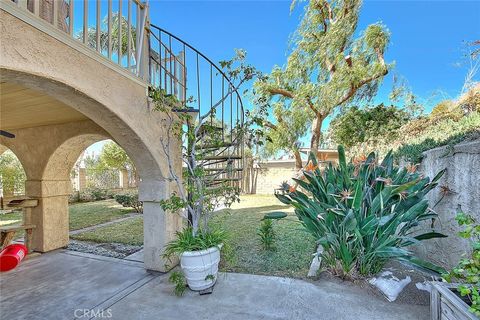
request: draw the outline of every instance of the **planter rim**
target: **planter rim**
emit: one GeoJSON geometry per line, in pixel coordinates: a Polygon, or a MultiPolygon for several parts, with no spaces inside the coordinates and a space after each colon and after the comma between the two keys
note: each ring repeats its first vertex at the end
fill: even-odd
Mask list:
{"type": "Polygon", "coordinates": [[[200,256],[212,253],[221,249],[222,245],[221,243],[220,245],[212,247],[207,249],[195,251],[186,251],[182,253],[181,253],[180,257],[191,257],[200,256]]]}
{"type": "Polygon", "coordinates": [[[430,281],[430,283],[437,292],[453,303],[456,303],[456,307],[461,314],[469,318],[465,319],[477,319],[477,317],[469,310],[470,306],[453,292],[451,289],[456,289],[460,285],[464,285],[469,286],[468,284],[456,283],[452,283],[440,281],[430,281]]]}

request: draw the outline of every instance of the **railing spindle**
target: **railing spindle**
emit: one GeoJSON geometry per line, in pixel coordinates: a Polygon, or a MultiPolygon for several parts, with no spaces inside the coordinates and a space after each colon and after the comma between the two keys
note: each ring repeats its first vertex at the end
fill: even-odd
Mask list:
{"type": "Polygon", "coordinates": [[[53,1],[52,5],[53,15],[53,24],[56,29],[58,26],[58,4],[61,3],[57,1],[53,1]]]}
{"type": "MultiPolygon", "coordinates": [[[[212,110],[213,106],[213,65],[210,65],[210,107],[212,110]]],[[[211,118],[211,125],[213,125],[213,115],[211,118]]],[[[216,115],[216,112],[215,113],[216,115]]]]}
{"type": "MultiPolygon", "coordinates": [[[[222,113],[222,125],[224,122],[224,105],[225,99],[224,101],[225,96],[224,91],[225,80],[222,76],[222,95],[221,99],[222,99],[221,105],[222,113]]],[[[222,130],[222,141],[225,142],[225,139],[224,130],[222,130]]]]}
{"type": "Polygon", "coordinates": [[[108,22],[107,23],[108,33],[107,37],[108,47],[108,57],[111,61],[112,57],[112,0],[108,0],[108,9],[107,18],[108,22]]]}
{"type": "MultiPolygon", "coordinates": [[[[74,34],[74,5],[73,0],[70,0],[69,3],[69,33],[73,38],[74,34]]],[[[35,6],[39,5],[39,0],[35,0],[35,6]]],[[[38,13],[39,8],[35,9],[38,13]]]]}
{"type": "Polygon", "coordinates": [[[83,22],[83,40],[84,44],[87,44],[88,36],[88,0],[84,0],[84,4],[83,9],[84,9],[83,22]]]}
{"type": "Polygon", "coordinates": [[[40,6],[40,0],[34,0],[34,4],[33,11],[34,15],[38,17],[39,16],[40,6]]]}
{"type": "Polygon", "coordinates": [[[128,0],[128,18],[127,16],[128,22],[128,26],[127,45],[127,66],[130,71],[131,61],[131,18],[131,0],[128,0]]]}
{"type": "Polygon", "coordinates": [[[200,92],[200,81],[199,60],[199,55],[197,51],[196,58],[196,63],[197,69],[196,67],[197,77],[197,92],[198,106],[199,114],[201,114],[200,110],[201,110],[200,92]]]}
{"type": "Polygon", "coordinates": [[[123,51],[122,53],[123,45],[122,25],[122,0],[119,0],[119,10],[117,15],[118,25],[118,39],[117,44],[118,48],[117,52],[118,56],[118,64],[121,65],[122,65],[122,57],[123,51]]]}
{"type": "Polygon", "coordinates": [[[186,83],[187,79],[186,70],[186,47],[184,43],[183,45],[183,68],[183,92],[184,90],[183,98],[185,106],[186,108],[187,94],[187,87],[186,83]]]}
{"type": "Polygon", "coordinates": [[[97,52],[101,52],[101,23],[100,19],[101,13],[101,6],[100,8],[101,1],[97,1],[96,4],[96,47],[97,52]]]}
{"type": "Polygon", "coordinates": [[[141,32],[140,31],[142,27],[141,22],[141,8],[137,3],[136,6],[136,30],[135,49],[135,63],[138,69],[140,58],[139,54],[140,40],[140,36],[141,32]]]}
{"type": "Polygon", "coordinates": [[[169,61],[168,59],[169,65],[169,69],[170,87],[170,94],[173,94],[174,90],[173,89],[173,85],[172,68],[172,60],[174,57],[173,53],[172,52],[172,39],[170,35],[169,37],[169,61]]]}

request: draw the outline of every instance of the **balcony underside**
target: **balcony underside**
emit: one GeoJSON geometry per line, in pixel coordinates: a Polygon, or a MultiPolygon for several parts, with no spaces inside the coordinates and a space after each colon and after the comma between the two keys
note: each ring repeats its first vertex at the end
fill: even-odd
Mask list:
{"type": "Polygon", "coordinates": [[[16,129],[71,122],[85,120],[88,118],[81,113],[68,106],[52,97],[38,91],[16,84],[8,82],[0,82],[0,127],[4,130],[16,129]]]}

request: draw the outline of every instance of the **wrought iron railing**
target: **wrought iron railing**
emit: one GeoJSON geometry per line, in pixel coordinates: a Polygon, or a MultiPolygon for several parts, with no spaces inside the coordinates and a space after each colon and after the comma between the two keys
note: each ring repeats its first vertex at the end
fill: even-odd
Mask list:
{"type": "Polygon", "coordinates": [[[145,53],[146,27],[148,15],[148,6],[143,2],[136,0],[79,1],[69,0],[0,0],[7,4],[15,3],[18,8],[64,32],[68,36],[77,40],[113,62],[119,65],[138,77],[148,80],[144,73],[148,57],[145,53]]]}
{"type": "Polygon", "coordinates": [[[244,123],[244,112],[242,100],[238,90],[222,69],[197,49],[164,29],[150,24],[150,60],[149,64],[151,84],[160,89],[167,95],[173,95],[180,103],[179,112],[191,112],[195,117],[194,122],[209,114],[207,124],[209,134],[216,134],[220,143],[209,144],[210,137],[206,135],[201,137],[201,165],[210,172],[212,185],[223,182],[231,182],[238,185],[242,176],[244,147],[242,139],[243,135],[242,131],[244,123]]]}

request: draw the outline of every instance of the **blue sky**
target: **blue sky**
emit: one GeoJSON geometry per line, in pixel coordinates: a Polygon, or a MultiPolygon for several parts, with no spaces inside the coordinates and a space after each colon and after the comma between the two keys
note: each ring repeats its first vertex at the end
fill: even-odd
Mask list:
{"type": "MultiPolygon", "coordinates": [[[[480,1],[366,1],[363,6],[358,29],[363,30],[368,24],[381,21],[388,27],[392,34],[391,43],[386,55],[387,61],[396,61],[394,72],[406,78],[414,93],[425,99],[440,90],[451,97],[455,97],[461,88],[466,71],[465,66],[460,66],[465,53],[464,41],[480,40],[480,1]]],[[[298,25],[303,11],[299,6],[291,15],[289,9],[290,1],[151,1],[151,22],[157,24],[195,46],[215,61],[230,57],[234,48],[242,48],[248,51],[248,61],[263,71],[268,72],[276,64],[281,65],[285,64],[289,37],[298,25]]],[[[378,97],[378,101],[386,101],[392,86],[392,78],[390,74],[385,80],[378,97]]]]}
{"type": "MultiPolygon", "coordinates": [[[[388,95],[392,87],[392,75],[395,73],[405,78],[415,94],[426,104],[426,109],[430,110],[435,102],[445,96],[453,98],[459,93],[467,70],[464,58],[466,47],[463,42],[480,39],[480,1],[372,1],[366,0],[362,9],[359,24],[359,30],[363,30],[368,24],[380,21],[388,27],[391,33],[391,43],[386,54],[387,61],[396,63],[393,72],[386,77],[375,102],[388,102],[388,95]]],[[[248,52],[248,61],[264,72],[269,72],[275,64],[280,65],[285,63],[288,51],[288,39],[297,27],[303,10],[299,7],[290,15],[290,1],[150,1],[151,22],[175,34],[201,51],[215,62],[233,56],[233,48],[242,48],[248,52]]]]}

